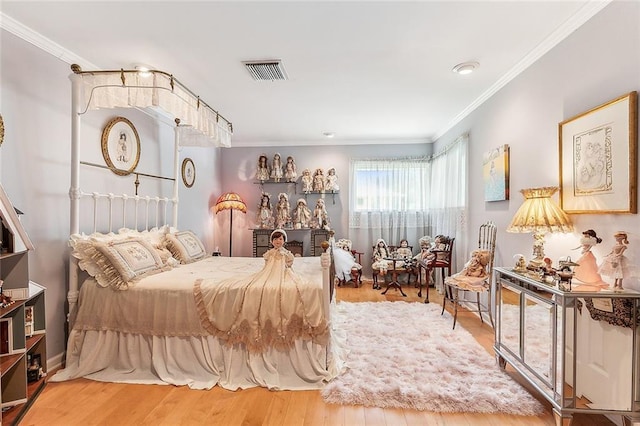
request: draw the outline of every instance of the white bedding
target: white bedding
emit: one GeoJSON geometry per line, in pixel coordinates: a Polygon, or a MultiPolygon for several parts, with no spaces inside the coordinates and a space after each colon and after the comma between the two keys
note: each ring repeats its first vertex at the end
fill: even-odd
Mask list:
{"type": "MultiPolygon", "coordinates": [[[[275,389],[317,389],[337,375],[342,368],[342,344],[336,341],[336,333],[330,332],[328,343],[315,343],[309,340],[298,340],[286,351],[268,348],[259,353],[251,353],[242,345],[227,345],[204,329],[199,318],[194,299],[194,282],[199,279],[211,283],[244,276],[259,271],[264,265],[263,258],[238,258],[210,257],[203,260],[144,278],[127,290],[119,291],[98,286],[91,280],[83,284],[80,292],[78,313],[68,342],[66,367],[49,380],[60,381],[83,377],[102,381],[186,385],[198,389],[208,389],[217,384],[230,390],[259,386],[275,389]]],[[[323,305],[322,268],[318,257],[296,259],[292,269],[306,278],[307,286],[304,290],[319,295],[317,302],[322,312],[328,312],[323,305]]]]}

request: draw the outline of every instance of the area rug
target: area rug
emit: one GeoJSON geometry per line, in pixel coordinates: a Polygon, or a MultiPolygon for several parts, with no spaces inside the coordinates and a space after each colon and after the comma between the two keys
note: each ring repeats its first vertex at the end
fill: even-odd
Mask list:
{"type": "Polygon", "coordinates": [[[327,403],[362,405],[366,406],[408,408],[425,411],[446,412],[506,413],[516,415],[536,415],[543,412],[543,406],[522,387],[499,368],[494,358],[459,324],[452,331],[452,317],[447,313],[440,315],[441,307],[435,304],[396,302],[374,302],[356,303],[342,302],[335,306],[334,315],[335,327],[345,331],[349,353],[347,357],[347,370],[324,387],[322,394],[327,403]]]}

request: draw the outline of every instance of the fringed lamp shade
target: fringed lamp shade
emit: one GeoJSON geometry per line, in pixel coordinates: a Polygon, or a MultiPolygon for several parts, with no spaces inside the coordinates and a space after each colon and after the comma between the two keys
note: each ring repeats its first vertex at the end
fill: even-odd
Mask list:
{"type": "Polygon", "coordinates": [[[214,211],[217,215],[217,213],[223,210],[230,210],[230,232],[229,230],[230,237],[229,250],[230,248],[229,256],[232,256],[232,242],[233,220],[233,210],[238,210],[246,214],[247,209],[245,203],[237,193],[229,192],[223,194],[218,198],[214,207],[214,211]]]}
{"type": "Polygon", "coordinates": [[[534,257],[530,262],[530,266],[537,267],[543,265],[544,253],[544,235],[549,232],[553,233],[558,232],[572,232],[574,228],[569,217],[551,198],[557,191],[558,187],[543,187],[520,190],[525,200],[514,216],[511,223],[507,229],[507,232],[521,233],[534,233],[534,238],[533,253],[534,257]]]}

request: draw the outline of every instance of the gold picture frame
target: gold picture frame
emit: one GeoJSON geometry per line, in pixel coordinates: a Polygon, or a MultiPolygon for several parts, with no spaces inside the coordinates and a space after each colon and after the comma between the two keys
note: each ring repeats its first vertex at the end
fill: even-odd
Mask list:
{"type": "Polygon", "coordinates": [[[137,131],[131,121],[124,117],[116,117],[108,122],[102,133],[101,144],[102,154],[105,162],[112,172],[118,175],[125,176],[133,172],[137,167],[140,157],[140,139],[137,131]]]}
{"type": "Polygon", "coordinates": [[[637,92],[633,91],[562,122],[559,125],[560,204],[563,210],[570,214],[586,214],[637,213],[637,147],[638,143],[637,120],[637,92]]]}
{"type": "Polygon", "coordinates": [[[191,188],[194,185],[196,176],[196,171],[194,163],[191,158],[185,158],[182,163],[181,171],[183,183],[187,188],[191,188]]]}

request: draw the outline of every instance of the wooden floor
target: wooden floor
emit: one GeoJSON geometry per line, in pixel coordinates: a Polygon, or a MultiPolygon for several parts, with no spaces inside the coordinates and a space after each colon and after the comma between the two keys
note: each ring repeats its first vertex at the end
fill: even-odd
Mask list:
{"type": "MultiPolygon", "coordinates": [[[[544,414],[538,417],[461,413],[451,414],[424,412],[407,409],[388,409],[326,404],[318,391],[270,391],[263,388],[256,388],[232,392],[216,387],[207,391],[191,390],[185,387],[104,383],[81,379],[68,382],[48,384],[19,424],[24,425],[243,425],[387,425],[391,426],[414,425],[497,425],[556,425],[549,404],[542,398],[538,398],[547,408],[544,414]]],[[[354,302],[371,301],[396,301],[421,302],[414,287],[404,286],[407,297],[392,289],[385,295],[365,284],[362,288],[340,287],[337,291],[338,300],[354,302]]],[[[480,323],[478,317],[463,310],[458,315],[458,322],[476,337],[485,349],[493,355],[493,331],[490,326],[480,323]]],[[[572,425],[614,425],[605,417],[597,415],[575,415],[572,425]]],[[[431,303],[441,304],[441,297],[431,288],[431,303]]],[[[516,373],[510,372],[516,380],[523,383],[516,373]]]]}

